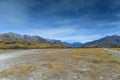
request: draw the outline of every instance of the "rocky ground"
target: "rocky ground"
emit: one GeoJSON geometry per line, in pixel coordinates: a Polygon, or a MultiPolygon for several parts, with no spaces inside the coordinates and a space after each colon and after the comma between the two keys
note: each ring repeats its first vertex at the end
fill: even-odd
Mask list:
{"type": "MultiPolygon", "coordinates": [[[[14,52],[10,52],[4,53],[7,57],[9,54],[13,56],[3,58],[0,61],[0,80],[120,80],[120,59],[118,58],[119,54],[115,52],[111,52],[111,50],[107,49],[100,49],[93,48],[89,49],[41,49],[27,50],[14,52]],[[19,55],[16,55],[17,54],[19,55]]],[[[0,57],[3,57],[3,54],[1,54],[0,57]]]]}

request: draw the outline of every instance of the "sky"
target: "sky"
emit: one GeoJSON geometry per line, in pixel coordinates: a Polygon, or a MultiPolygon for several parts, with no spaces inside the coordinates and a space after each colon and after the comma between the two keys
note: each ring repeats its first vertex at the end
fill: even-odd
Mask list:
{"type": "Polygon", "coordinates": [[[95,40],[104,37],[108,35],[120,35],[120,0],[0,0],[0,33],[12,32],[20,34],[37,35],[38,35],[45,38],[55,39],[64,41],[69,42],[85,42],[95,40]]]}

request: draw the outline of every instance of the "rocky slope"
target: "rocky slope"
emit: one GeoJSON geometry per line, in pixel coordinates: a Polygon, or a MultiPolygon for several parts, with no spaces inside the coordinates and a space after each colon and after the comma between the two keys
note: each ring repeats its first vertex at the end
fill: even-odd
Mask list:
{"type": "Polygon", "coordinates": [[[85,43],[83,46],[84,47],[120,47],[120,36],[114,35],[110,36],[107,36],[103,38],[90,42],[85,43]]]}

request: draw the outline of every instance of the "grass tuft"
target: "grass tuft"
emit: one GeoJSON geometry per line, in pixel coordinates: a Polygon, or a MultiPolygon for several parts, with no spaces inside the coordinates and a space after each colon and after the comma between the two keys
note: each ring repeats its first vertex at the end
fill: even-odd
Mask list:
{"type": "Polygon", "coordinates": [[[0,72],[0,76],[1,75],[6,77],[20,74],[24,74],[34,69],[35,67],[35,65],[31,64],[24,64],[22,65],[21,65],[11,69],[0,72]]]}

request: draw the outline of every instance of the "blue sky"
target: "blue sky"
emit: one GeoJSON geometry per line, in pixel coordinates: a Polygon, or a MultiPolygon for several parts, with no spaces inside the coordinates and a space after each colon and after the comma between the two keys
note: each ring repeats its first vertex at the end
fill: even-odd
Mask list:
{"type": "Polygon", "coordinates": [[[39,36],[52,39],[56,39],[69,42],[75,42],[73,41],[81,42],[85,42],[95,40],[108,35],[112,35],[117,34],[115,35],[120,35],[120,0],[0,0],[0,33],[13,32],[21,34],[35,35],[39,35],[39,36]]]}

